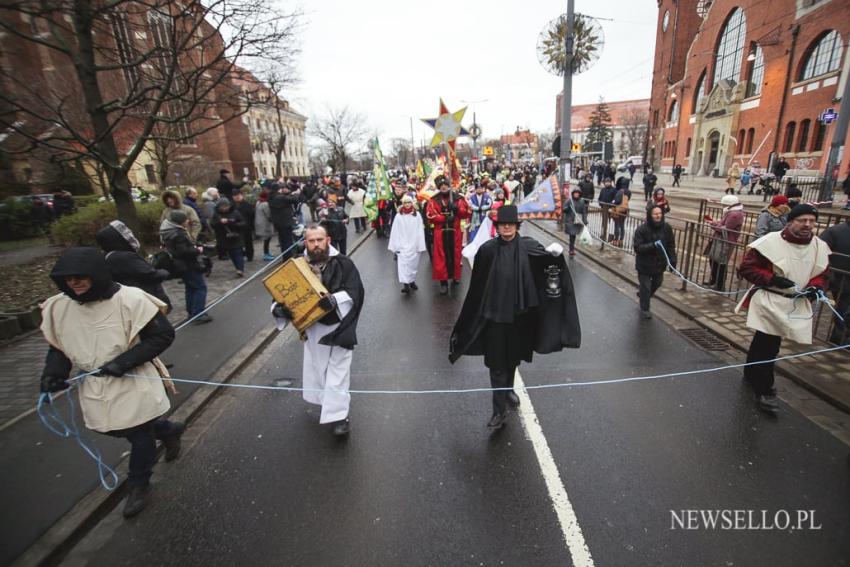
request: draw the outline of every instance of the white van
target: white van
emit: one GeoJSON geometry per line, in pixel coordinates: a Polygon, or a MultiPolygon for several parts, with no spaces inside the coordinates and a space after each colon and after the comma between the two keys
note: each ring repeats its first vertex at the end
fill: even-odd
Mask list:
{"type": "Polygon", "coordinates": [[[629,163],[633,164],[639,171],[642,166],[642,156],[630,156],[617,167],[618,171],[623,172],[627,170],[629,163]]]}

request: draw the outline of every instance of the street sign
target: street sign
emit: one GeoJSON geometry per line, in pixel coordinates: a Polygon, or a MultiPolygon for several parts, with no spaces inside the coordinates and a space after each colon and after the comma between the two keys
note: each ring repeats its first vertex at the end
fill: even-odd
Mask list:
{"type": "Polygon", "coordinates": [[[573,143],[572,146],[572,151],[573,153],[577,153],[581,152],[582,146],[581,144],[577,143],[573,143]]]}
{"type": "Polygon", "coordinates": [[[494,154],[494,148],[491,146],[486,146],[483,148],[483,152],[482,152],[484,156],[492,157],[494,154]]]}
{"type": "Polygon", "coordinates": [[[823,111],[819,117],[821,122],[826,125],[831,123],[837,119],[838,115],[834,108],[828,108],[823,111]]]}
{"type": "Polygon", "coordinates": [[[473,140],[477,140],[480,137],[481,133],[481,129],[477,124],[473,123],[472,127],[469,129],[470,135],[473,139],[473,140]]]}

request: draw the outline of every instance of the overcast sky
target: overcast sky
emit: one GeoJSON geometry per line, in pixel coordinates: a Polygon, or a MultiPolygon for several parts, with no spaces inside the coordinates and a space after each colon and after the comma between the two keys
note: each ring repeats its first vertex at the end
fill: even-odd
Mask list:
{"type": "MultiPolygon", "coordinates": [[[[517,126],[538,131],[554,130],[556,94],[561,90],[561,78],[549,74],[537,61],[536,46],[538,34],[551,19],[566,11],[566,0],[441,0],[419,1],[397,0],[320,0],[304,4],[306,15],[298,71],[302,82],[289,97],[294,108],[310,118],[328,106],[346,105],[364,115],[371,131],[379,131],[384,148],[392,137],[410,138],[410,116],[417,147],[423,138],[430,140],[431,130],[418,119],[436,116],[440,96],[452,112],[466,105],[462,101],[488,101],[470,104],[464,124],[470,126],[474,109],[485,138],[515,131],[517,126]]],[[[615,21],[600,20],[606,40],[601,56],[592,69],[574,78],[573,104],[595,103],[600,95],[609,101],[650,97],[657,5],[655,0],[575,0],[576,12],[615,21]]]]}

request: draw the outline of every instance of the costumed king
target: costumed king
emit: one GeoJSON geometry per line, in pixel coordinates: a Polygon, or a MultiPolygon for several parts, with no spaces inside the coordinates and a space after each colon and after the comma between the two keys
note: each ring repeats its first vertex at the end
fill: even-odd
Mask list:
{"type": "Polygon", "coordinates": [[[156,439],[162,440],[166,448],[165,461],[173,461],[179,454],[184,424],[167,420],[162,417],[170,408],[165,385],[173,388],[164,365],[156,357],[170,346],[176,335],[165,315],[167,304],[138,288],[119,285],[113,281],[104,257],[94,248],[69,248],[59,257],[50,275],[62,293],[49,297],[42,306],[42,332],[49,345],[41,380],[41,392],[54,393],[70,387],[66,381],[74,365],[85,373],[100,369],[98,374],[86,376],[79,383],[79,401],[86,427],[99,433],[125,438],[131,444],[128,479],[128,493],[123,512],[124,517],[136,516],[145,507],[149,491],[149,482],[156,459],[156,439]],[[153,378],[123,377],[126,373],[153,378]]]}
{"type": "Polygon", "coordinates": [[[810,301],[816,299],[826,286],[830,251],[826,243],[814,235],[813,229],[817,221],[818,211],[813,205],[799,204],[789,212],[787,224],[783,230],[769,233],[749,244],[738,271],[739,276],[754,284],[736,308],[747,310],[747,326],[755,331],[747,356],[747,363],[762,363],[744,367],[744,379],[751,384],[755,392],[757,408],[773,415],[779,410],[774,385],[774,362],[770,362],[778,356],[783,337],[801,344],[812,344],[813,311],[810,301]]]}
{"type": "MultiPolygon", "coordinates": [[[[303,352],[303,397],[306,402],[321,405],[320,424],[332,423],[334,435],[347,435],[350,430],[349,410],[350,402],[350,369],[354,348],[357,343],[356,329],[365,294],[358,271],[353,261],[331,246],[329,237],[324,227],[313,223],[305,229],[304,241],[306,248],[304,253],[310,267],[328,291],[319,304],[323,309],[331,311],[307,329],[303,352]]],[[[285,305],[273,302],[272,313],[280,330],[293,318],[285,305]]]]}
{"type": "Polygon", "coordinates": [[[554,243],[545,248],[536,239],[519,236],[519,220],[516,206],[506,205],[498,210],[495,222],[498,237],[483,243],[476,254],[469,290],[451,336],[449,360],[453,363],[463,355],[484,356],[484,363],[490,371],[492,394],[493,415],[486,426],[496,430],[504,425],[509,405],[515,407],[519,405],[519,398],[513,390],[515,372],[521,361],[531,362],[533,353],[546,354],[580,346],[581,334],[574,289],[561,244],[554,243]]]}
{"type": "Polygon", "coordinates": [[[439,191],[429,202],[427,206],[427,219],[434,225],[433,238],[432,279],[440,281],[440,294],[448,294],[448,280],[452,279],[455,284],[460,284],[462,266],[461,262],[463,242],[463,234],[461,230],[461,220],[469,219],[471,215],[467,202],[459,193],[451,191],[449,182],[445,176],[440,176],[435,181],[439,191]]]}
{"type": "Polygon", "coordinates": [[[421,252],[426,251],[423,221],[415,206],[413,196],[406,195],[401,199],[401,204],[391,227],[388,249],[397,256],[398,279],[402,286],[401,292],[407,294],[418,289],[415,281],[421,252]]]}

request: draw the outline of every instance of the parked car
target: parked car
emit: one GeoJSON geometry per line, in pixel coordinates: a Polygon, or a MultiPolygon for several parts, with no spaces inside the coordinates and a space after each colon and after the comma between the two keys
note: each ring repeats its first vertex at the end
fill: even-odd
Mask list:
{"type": "Polygon", "coordinates": [[[629,164],[633,164],[639,171],[641,168],[643,163],[642,156],[630,156],[618,166],[617,170],[624,173],[628,168],[629,164]]]}
{"type": "Polygon", "coordinates": [[[19,196],[15,197],[15,199],[22,202],[27,201],[33,202],[37,200],[42,202],[49,207],[53,207],[53,194],[35,194],[33,195],[27,195],[19,196]]]}

